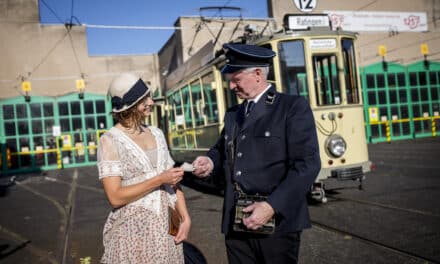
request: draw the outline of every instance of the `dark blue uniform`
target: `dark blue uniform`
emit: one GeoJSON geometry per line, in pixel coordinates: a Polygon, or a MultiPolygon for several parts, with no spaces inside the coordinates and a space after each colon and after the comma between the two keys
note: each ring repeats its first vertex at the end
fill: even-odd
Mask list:
{"type": "Polygon", "coordinates": [[[226,234],[230,233],[234,216],[234,182],[238,183],[243,191],[249,194],[268,195],[268,203],[275,209],[276,225],[275,232],[272,236],[300,231],[305,228],[310,227],[310,223],[306,199],[306,195],[318,174],[320,167],[319,150],[313,114],[305,98],[277,93],[272,86],[260,99],[249,116],[245,117],[245,104],[235,106],[228,110],[225,116],[225,124],[221,137],[213,148],[209,150],[208,155],[214,163],[215,174],[224,175],[226,182],[222,224],[222,232],[226,234]],[[233,165],[230,157],[234,154],[233,165]],[[233,142],[234,150],[230,147],[233,142]]]}

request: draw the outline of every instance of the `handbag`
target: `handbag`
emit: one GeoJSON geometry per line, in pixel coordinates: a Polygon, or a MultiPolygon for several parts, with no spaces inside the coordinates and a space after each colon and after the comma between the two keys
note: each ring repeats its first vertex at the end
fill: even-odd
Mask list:
{"type": "Polygon", "coordinates": [[[170,206],[168,206],[169,222],[169,228],[168,233],[173,236],[176,236],[180,226],[182,219],[182,218],[179,212],[175,209],[170,206]]]}

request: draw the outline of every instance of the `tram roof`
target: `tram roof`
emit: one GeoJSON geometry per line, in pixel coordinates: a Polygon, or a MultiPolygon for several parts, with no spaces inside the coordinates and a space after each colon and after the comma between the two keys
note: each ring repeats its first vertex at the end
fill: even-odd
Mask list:
{"type": "MultiPolygon", "coordinates": [[[[206,71],[209,71],[210,67],[217,65],[226,59],[223,54],[216,56],[212,54],[219,52],[211,49],[212,58],[204,64],[194,67],[192,61],[200,62],[200,58],[207,55],[209,53],[200,54],[196,54],[183,64],[179,66],[180,70],[178,69],[166,77],[166,88],[165,92],[176,89],[176,85],[178,86],[189,81],[193,78],[202,74],[206,71]],[[181,75],[179,72],[184,68],[181,75]]],[[[356,38],[358,33],[356,32],[340,30],[332,30],[326,27],[320,27],[316,28],[312,28],[303,30],[283,30],[270,35],[263,35],[246,42],[256,45],[267,42],[279,40],[288,38],[315,37],[349,36],[355,38],[356,38]]],[[[209,42],[206,46],[208,46],[209,42]]]]}

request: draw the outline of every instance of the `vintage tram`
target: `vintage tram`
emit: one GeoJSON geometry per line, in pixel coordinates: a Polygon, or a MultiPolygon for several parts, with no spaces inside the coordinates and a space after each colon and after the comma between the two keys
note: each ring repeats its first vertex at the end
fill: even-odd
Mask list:
{"type": "MultiPolygon", "coordinates": [[[[371,170],[372,164],[369,160],[365,132],[360,80],[356,54],[356,33],[332,29],[327,15],[287,15],[284,21],[287,26],[283,31],[267,36],[256,36],[249,34],[239,40],[269,48],[276,52],[268,77],[269,82],[273,83],[279,92],[304,96],[309,102],[314,115],[319,141],[322,167],[312,192],[312,197],[325,202],[325,184],[330,181],[336,182],[354,180],[361,188],[365,173],[371,170]]],[[[194,58],[200,63],[199,67],[183,65],[167,77],[164,110],[166,117],[164,127],[168,136],[170,151],[177,162],[191,162],[197,155],[203,155],[215,143],[221,132],[223,125],[223,117],[226,109],[240,102],[218,70],[225,64],[225,57],[220,55],[206,61],[200,58],[194,58]],[[189,73],[187,68],[196,68],[189,73]]],[[[214,177],[210,183],[221,188],[222,180],[214,177]]]]}

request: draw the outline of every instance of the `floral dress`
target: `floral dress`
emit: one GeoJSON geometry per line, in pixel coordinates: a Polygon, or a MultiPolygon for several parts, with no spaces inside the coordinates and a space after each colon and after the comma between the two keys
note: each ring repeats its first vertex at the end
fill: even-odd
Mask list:
{"type": "MultiPolygon", "coordinates": [[[[141,198],[110,213],[104,226],[103,234],[104,254],[101,260],[102,263],[115,263],[119,264],[130,263],[184,263],[182,244],[175,245],[173,238],[168,232],[168,205],[174,207],[176,200],[176,196],[173,189],[169,185],[164,185],[141,198]]],[[[142,182],[151,178],[172,167],[174,163],[169,154],[164,135],[160,129],[150,126],[149,129],[155,138],[157,147],[157,164],[152,164],[147,154],[130,138],[123,132],[117,128],[113,127],[101,137],[98,149],[98,164],[99,178],[118,176],[122,178],[122,185],[126,186],[142,182]]]]}

